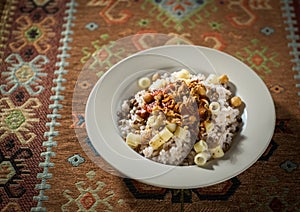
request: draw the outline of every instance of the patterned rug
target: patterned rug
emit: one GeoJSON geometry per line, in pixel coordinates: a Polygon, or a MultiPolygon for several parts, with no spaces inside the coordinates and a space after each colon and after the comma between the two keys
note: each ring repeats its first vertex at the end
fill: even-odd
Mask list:
{"type": "MultiPolygon", "coordinates": [[[[299,156],[300,102],[300,41],[299,33],[300,13],[300,0],[271,1],[267,0],[123,0],[71,0],[67,1],[51,0],[1,0],[0,5],[0,68],[1,72],[0,93],[0,211],[300,211],[300,160],[299,156]],[[83,149],[82,140],[87,144],[91,143],[84,133],[85,124],[84,111],[74,110],[72,103],[75,85],[81,89],[91,90],[95,82],[83,81],[76,83],[85,64],[92,59],[94,51],[103,54],[104,60],[96,65],[109,67],[128,54],[117,47],[115,41],[128,36],[136,35],[132,41],[137,51],[148,48],[153,38],[147,33],[161,33],[169,36],[171,42],[176,37],[188,43],[214,48],[232,55],[247,64],[263,79],[271,93],[276,107],[276,125],[274,135],[268,149],[254,165],[238,176],[219,184],[203,188],[182,190],[161,188],[144,184],[134,180],[111,175],[99,168],[83,149]]],[[[95,72],[98,80],[104,72],[95,72]]],[[[83,106],[87,96],[83,96],[83,106]]]]}

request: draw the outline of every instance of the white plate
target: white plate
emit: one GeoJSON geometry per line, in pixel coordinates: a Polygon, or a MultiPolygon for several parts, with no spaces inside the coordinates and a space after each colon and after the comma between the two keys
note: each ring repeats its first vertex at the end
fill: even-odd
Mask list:
{"type": "Polygon", "coordinates": [[[178,46],[166,46],[149,49],[138,54],[145,54],[143,57],[134,55],[114,65],[97,83],[93,89],[89,97],[86,108],[86,129],[91,142],[100,155],[112,166],[127,177],[155,186],[181,189],[203,187],[219,183],[229,179],[241,173],[255,163],[264,152],[268,146],[273,134],[275,123],[275,111],[272,98],[267,88],[261,79],[247,66],[235,58],[227,54],[209,48],[186,45],[180,45],[178,46]],[[123,99],[133,94],[134,87],[127,88],[127,83],[132,83],[139,77],[145,74],[150,73],[155,69],[160,69],[172,66],[175,62],[170,59],[174,58],[190,67],[196,72],[207,74],[216,71],[220,74],[227,74],[232,82],[236,87],[236,94],[241,97],[246,106],[243,116],[244,125],[239,136],[234,139],[232,147],[226,153],[224,158],[210,162],[206,168],[200,168],[196,166],[170,166],[154,162],[143,157],[128,147],[119,135],[118,129],[115,127],[116,111],[121,98],[123,99]],[[158,56],[152,54],[167,55],[158,60],[158,56]],[[139,68],[143,66],[143,71],[139,68]]]}

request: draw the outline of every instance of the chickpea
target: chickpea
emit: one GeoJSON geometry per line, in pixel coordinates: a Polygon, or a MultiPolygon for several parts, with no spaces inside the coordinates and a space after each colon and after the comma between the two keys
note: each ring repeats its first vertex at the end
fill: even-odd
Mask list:
{"type": "Polygon", "coordinates": [[[228,82],[229,80],[228,76],[224,74],[222,75],[218,78],[218,80],[220,84],[224,84],[228,82]]]}
{"type": "Polygon", "coordinates": [[[242,103],[242,101],[240,97],[236,96],[235,96],[230,99],[230,103],[232,107],[239,107],[242,103]]]}
{"type": "Polygon", "coordinates": [[[206,88],[203,86],[199,86],[198,89],[198,94],[202,95],[200,96],[205,96],[206,94],[206,88]]]}
{"type": "Polygon", "coordinates": [[[156,81],[156,80],[161,78],[161,77],[159,73],[155,73],[152,77],[152,81],[156,81]]]}
{"type": "Polygon", "coordinates": [[[143,97],[143,98],[146,103],[150,103],[154,101],[154,99],[153,95],[149,94],[151,93],[146,93],[143,97]]]}

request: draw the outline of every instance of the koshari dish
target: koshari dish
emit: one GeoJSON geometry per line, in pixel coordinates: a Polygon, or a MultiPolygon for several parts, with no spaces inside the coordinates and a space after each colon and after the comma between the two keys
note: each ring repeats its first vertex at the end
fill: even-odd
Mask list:
{"type": "Polygon", "coordinates": [[[121,106],[121,110],[117,114],[119,118],[118,125],[124,140],[128,145],[138,153],[147,158],[160,163],[172,165],[194,165],[203,166],[210,160],[223,157],[225,152],[228,150],[232,142],[233,137],[237,133],[242,122],[241,115],[241,109],[242,101],[239,96],[234,96],[228,87],[229,79],[227,75],[217,76],[211,73],[207,78],[201,74],[193,75],[187,70],[183,69],[176,72],[170,73],[156,73],[149,77],[143,77],[138,80],[138,85],[142,90],[138,91],[134,96],[124,101],[121,106]]]}

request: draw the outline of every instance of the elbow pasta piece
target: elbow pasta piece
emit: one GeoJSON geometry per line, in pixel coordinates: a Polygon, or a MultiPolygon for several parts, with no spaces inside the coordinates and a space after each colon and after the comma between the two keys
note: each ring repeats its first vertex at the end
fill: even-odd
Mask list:
{"type": "Polygon", "coordinates": [[[213,158],[220,158],[224,156],[224,152],[221,146],[219,144],[217,147],[210,149],[209,150],[213,158]]]}
{"type": "Polygon", "coordinates": [[[207,152],[201,152],[197,154],[194,158],[194,163],[199,166],[201,166],[205,165],[210,158],[210,154],[207,152]]]}
{"type": "Polygon", "coordinates": [[[205,121],[204,124],[204,125],[206,132],[208,132],[212,130],[214,126],[214,124],[209,121],[205,121]]]}
{"type": "Polygon", "coordinates": [[[210,111],[214,114],[217,114],[220,110],[220,104],[217,102],[211,102],[209,106],[210,111]]]}
{"type": "Polygon", "coordinates": [[[128,135],[126,137],[126,141],[127,145],[128,145],[133,148],[135,148],[140,144],[142,139],[141,135],[136,134],[132,133],[128,133],[128,135]]]}
{"type": "Polygon", "coordinates": [[[167,127],[169,131],[174,132],[175,132],[176,128],[177,128],[177,124],[175,123],[169,123],[165,126],[167,127]]]}
{"type": "Polygon", "coordinates": [[[175,130],[174,135],[180,138],[185,139],[188,132],[187,130],[181,127],[177,127],[176,132],[175,130]]]}
{"type": "Polygon", "coordinates": [[[161,139],[165,142],[169,140],[173,135],[172,131],[171,133],[170,131],[166,126],[164,129],[159,132],[159,135],[161,139]]]}
{"type": "Polygon", "coordinates": [[[194,144],[194,149],[196,153],[204,152],[204,151],[208,150],[208,148],[207,144],[204,140],[200,140],[200,141],[194,144]]]}
{"type": "Polygon", "coordinates": [[[157,134],[149,141],[149,145],[155,150],[159,148],[173,136],[173,133],[166,127],[157,134]]]}
{"type": "Polygon", "coordinates": [[[147,77],[143,77],[139,79],[138,82],[138,86],[143,89],[148,88],[150,86],[151,82],[151,80],[147,77]]]}
{"type": "Polygon", "coordinates": [[[149,145],[154,149],[152,150],[156,150],[165,143],[161,138],[159,134],[157,134],[149,141],[149,145]]]}

